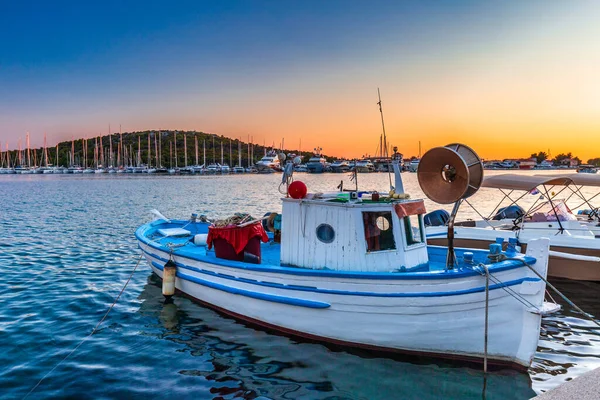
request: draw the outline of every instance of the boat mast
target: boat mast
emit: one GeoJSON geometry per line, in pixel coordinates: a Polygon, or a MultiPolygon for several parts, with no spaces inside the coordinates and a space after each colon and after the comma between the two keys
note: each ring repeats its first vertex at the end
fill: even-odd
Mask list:
{"type": "Polygon", "coordinates": [[[242,167],[242,158],[241,141],[241,137],[238,142],[238,166],[242,167]]]}
{"type": "Polygon", "coordinates": [[[195,153],[195,165],[198,166],[198,141],[197,136],[198,135],[194,134],[195,153]]]}
{"type": "Polygon", "coordinates": [[[158,147],[158,165],[161,169],[162,167],[162,134],[161,130],[159,130],[158,147]]]}
{"type": "Polygon", "coordinates": [[[151,148],[150,133],[148,133],[147,141],[148,147],[147,165],[148,168],[150,168],[151,164],[151,148]]]}
{"type": "Polygon", "coordinates": [[[203,141],[203,167],[206,168],[206,151],[205,138],[203,141]]]}
{"type": "Polygon", "coordinates": [[[176,169],[178,165],[177,154],[177,138],[176,131],[174,131],[174,155],[175,163],[175,167],[176,169]]]}
{"type": "Polygon", "coordinates": [[[221,166],[224,165],[223,156],[223,143],[221,140],[221,166]]]}
{"type": "Polygon", "coordinates": [[[230,156],[228,162],[228,164],[231,168],[232,166],[232,142],[230,137],[230,156]]]}
{"type": "Polygon", "coordinates": [[[184,162],[186,169],[188,164],[187,159],[187,139],[186,141],[187,136],[185,132],[183,133],[184,143],[184,162]]]}
{"type": "Polygon", "coordinates": [[[387,148],[387,142],[383,113],[382,108],[382,104],[379,87],[378,90],[378,100],[379,100],[377,104],[379,106],[379,110],[380,112],[382,125],[383,139],[383,144],[385,148],[385,152],[384,157],[388,158],[388,174],[390,187],[392,187],[392,180],[391,175],[390,166],[387,148]]]}
{"type": "Polygon", "coordinates": [[[157,141],[157,135],[158,134],[154,133],[154,139],[155,157],[155,162],[156,160],[155,166],[156,168],[160,168],[159,161],[159,149],[157,141]]]}
{"type": "Polygon", "coordinates": [[[31,162],[30,143],[30,139],[29,132],[27,132],[26,137],[27,155],[27,160],[28,168],[32,167],[31,166],[31,162]]]}
{"type": "Polygon", "coordinates": [[[124,150],[123,147],[123,139],[121,125],[120,126],[119,130],[120,136],[120,146],[122,154],[123,159],[121,161],[123,168],[125,164],[124,150]]]}

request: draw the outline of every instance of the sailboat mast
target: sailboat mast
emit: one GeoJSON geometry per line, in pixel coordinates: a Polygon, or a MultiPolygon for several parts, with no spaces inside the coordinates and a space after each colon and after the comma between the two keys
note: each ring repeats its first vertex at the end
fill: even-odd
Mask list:
{"type": "Polygon", "coordinates": [[[203,167],[206,168],[206,151],[205,138],[203,141],[203,167]]]}
{"type": "Polygon", "coordinates": [[[232,158],[232,142],[230,138],[230,156],[228,162],[228,164],[231,168],[232,164],[231,166],[232,158]]]}
{"type": "Polygon", "coordinates": [[[159,150],[157,140],[157,135],[158,134],[154,133],[154,139],[155,157],[155,167],[158,168],[160,167],[159,162],[159,150]]]}
{"type": "Polygon", "coordinates": [[[30,138],[29,133],[28,131],[26,136],[27,154],[27,159],[28,167],[31,167],[31,161],[30,144],[30,138]]]}
{"type": "Polygon", "coordinates": [[[162,168],[162,133],[159,129],[158,147],[158,155],[159,153],[158,160],[159,160],[158,167],[162,168]]]}
{"type": "Polygon", "coordinates": [[[196,134],[194,134],[195,153],[195,165],[198,166],[198,140],[196,134]]]}
{"type": "Polygon", "coordinates": [[[185,132],[183,135],[184,139],[184,162],[186,169],[188,165],[187,156],[187,139],[186,141],[187,136],[185,132]]]}
{"type": "Polygon", "coordinates": [[[123,137],[122,135],[121,124],[119,129],[120,139],[120,147],[123,159],[121,161],[122,166],[124,166],[125,162],[124,156],[123,141],[123,137]]]}
{"type": "Polygon", "coordinates": [[[177,168],[177,138],[176,131],[174,131],[174,154],[175,164],[175,168],[177,168]]]}
{"type": "Polygon", "coordinates": [[[111,167],[111,169],[114,165],[113,158],[112,139],[112,135],[110,125],[109,123],[109,136],[108,134],[109,140],[109,167],[111,167]]]}

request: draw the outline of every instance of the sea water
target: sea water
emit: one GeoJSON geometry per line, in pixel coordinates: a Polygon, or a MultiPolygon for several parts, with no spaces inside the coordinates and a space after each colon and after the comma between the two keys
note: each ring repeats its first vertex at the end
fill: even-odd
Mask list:
{"type": "MultiPolygon", "coordinates": [[[[280,175],[189,176],[185,177],[104,174],[100,175],[0,175],[0,398],[52,398],[277,399],[480,399],[484,393],[487,399],[526,399],[600,366],[600,330],[581,315],[567,308],[556,315],[544,319],[537,355],[527,374],[505,369],[488,374],[486,381],[480,368],[418,358],[392,359],[292,339],[253,328],[177,295],[173,304],[164,305],[160,283],[143,260],[135,270],[140,254],[133,234],[136,228],[154,217],[148,211],[155,208],[172,218],[188,218],[194,212],[214,218],[230,216],[234,212],[248,212],[258,217],[272,211],[281,211],[280,175]],[[130,282],[104,321],[90,334],[105,315],[130,277],[130,282]]],[[[560,281],[555,284],[583,309],[600,316],[599,283],[560,281]]],[[[342,179],[346,188],[355,187],[346,174],[294,175],[306,183],[310,192],[334,191],[342,179]]],[[[362,190],[390,188],[388,174],[358,174],[358,186],[362,190]]],[[[490,212],[499,200],[496,193],[484,189],[470,199],[473,204],[490,212]]],[[[414,198],[423,197],[414,174],[403,174],[406,191],[414,198]]],[[[464,216],[477,218],[477,214],[465,207],[464,216]]],[[[428,211],[440,207],[426,201],[428,211]]]]}

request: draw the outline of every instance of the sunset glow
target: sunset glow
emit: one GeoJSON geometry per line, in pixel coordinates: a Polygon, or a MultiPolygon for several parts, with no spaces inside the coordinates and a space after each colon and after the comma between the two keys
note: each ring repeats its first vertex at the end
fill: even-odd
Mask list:
{"type": "Polygon", "coordinates": [[[3,149],[7,140],[12,149],[30,131],[32,146],[41,146],[46,131],[49,143],[108,133],[109,123],[115,132],[121,123],[124,132],[152,129],[198,130],[246,140],[249,134],[259,144],[285,142],[287,148],[307,150],[320,146],[327,155],[354,157],[375,153],[382,129],[377,102],[377,87],[381,92],[388,140],[406,156],[417,155],[420,141],[422,150],[459,141],[472,147],[484,158],[528,157],[532,152],[572,153],[584,160],[599,156],[600,118],[600,23],[600,2],[457,2],[439,3],[407,2],[305,1],[289,2],[191,2],[165,7],[164,3],[142,2],[125,10],[118,2],[106,2],[101,10],[78,2],[29,6],[10,3],[0,17],[0,141],[3,149]]]}

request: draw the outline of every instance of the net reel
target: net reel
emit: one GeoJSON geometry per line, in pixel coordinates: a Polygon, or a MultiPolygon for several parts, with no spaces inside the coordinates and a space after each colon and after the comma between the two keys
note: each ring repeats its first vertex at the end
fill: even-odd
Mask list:
{"type": "Polygon", "coordinates": [[[481,186],[483,179],[483,163],[477,154],[468,146],[456,142],[442,147],[437,147],[429,150],[421,159],[418,166],[417,176],[420,187],[429,199],[440,204],[454,204],[448,223],[448,245],[447,268],[451,269],[455,266],[454,241],[454,221],[462,200],[472,196],[481,186]]]}

